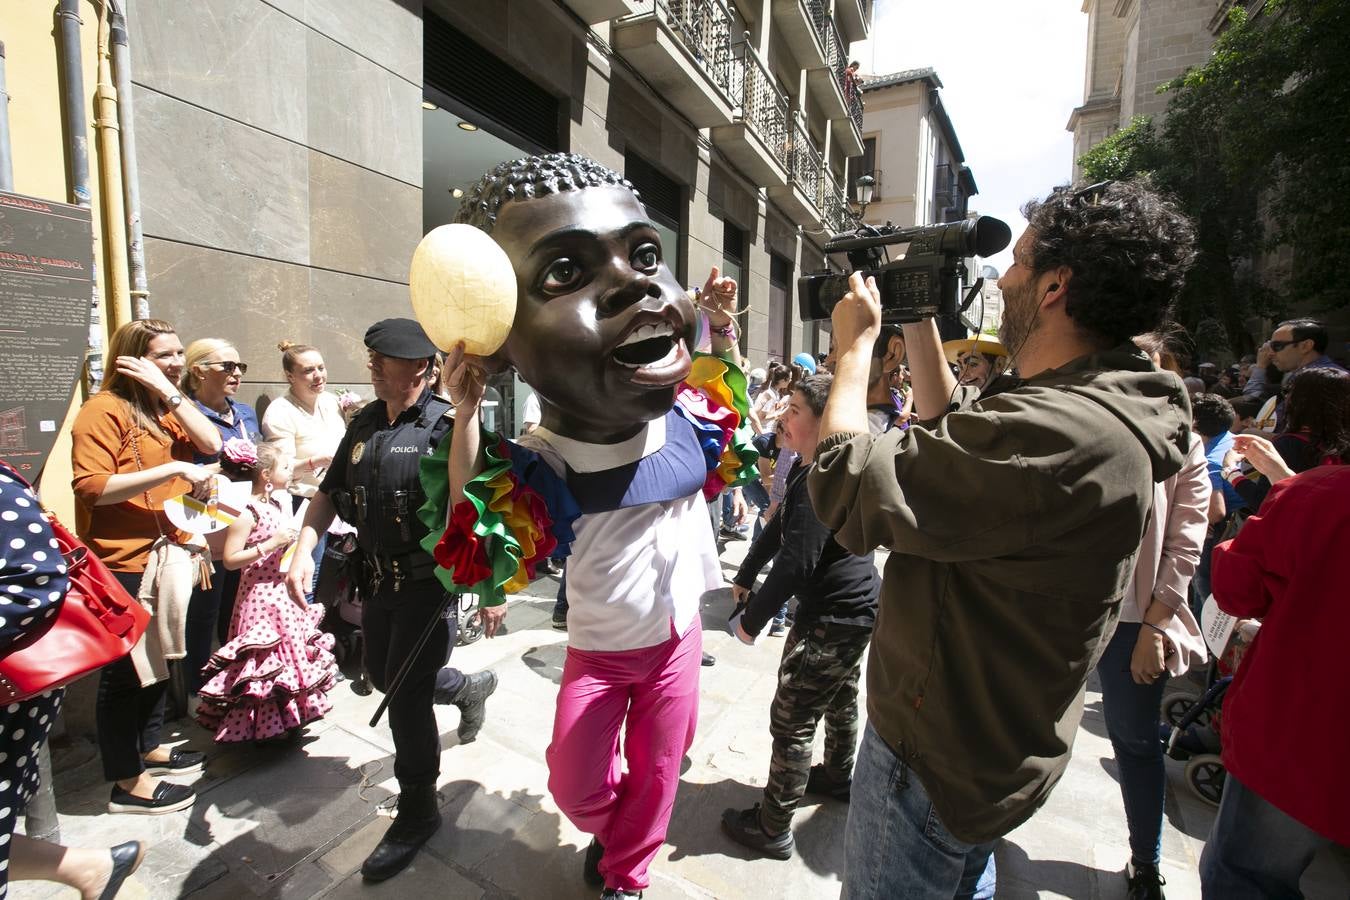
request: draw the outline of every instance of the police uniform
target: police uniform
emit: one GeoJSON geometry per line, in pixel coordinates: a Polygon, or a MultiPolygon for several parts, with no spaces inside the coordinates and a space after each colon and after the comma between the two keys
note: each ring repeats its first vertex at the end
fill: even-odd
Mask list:
{"type": "MultiPolygon", "coordinates": [[[[390,423],[384,401],[372,401],[351,423],[320,486],[344,520],[355,526],[363,563],[365,588],[361,622],[367,671],[374,688],[385,693],[427,629],[430,636],[388,704],[389,721],[395,747],[394,773],[400,785],[400,814],[385,839],[362,868],[367,880],[382,880],[399,871],[440,823],[435,801],[435,784],[440,771],[440,739],[432,702],[461,704],[461,741],[472,740],[478,728],[466,736],[465,695],[475,693],[477,724],[481,724],[482,704],[497,682],[491,672],[469,676],[446,665],[455,634],[455,609],[434,574],[435,560],[418,543],[428,533],[416,513],[426,500],[419,477],[420,460],[433,452],[453,424],[450,402],[436,396],[428,385],[413,405],[390,423]]],[[[437,352],[416,321],[391,318],[377,323],[365,334],[367,347],[387,357],[422,360],[437,352]]]]}

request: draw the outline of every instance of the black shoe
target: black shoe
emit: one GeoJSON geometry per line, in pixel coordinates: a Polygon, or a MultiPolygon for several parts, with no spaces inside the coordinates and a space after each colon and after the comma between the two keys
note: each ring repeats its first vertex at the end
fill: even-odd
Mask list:
{"type": "Polygon", "coordinates": [[[136,796],[114,784],[107,809],[111,813],[144,814],[152,815],[169,813],[184,809],[192,805],[196,798],[195,791],[190,787],[169,782],[160,782],[156,785],[151,800],[136,796]]]}
{"type": "Polygon", "coordinates": [[[366,673],[362,672],[359,676],[351,681],[350,687],[353,693],[359,696],[369,696],[374,691],[366,673]]]}
{"type": "Polygon", "coordinates": [[[849,802],[851,791],[851,778],[840,782],[830,776],[824,764],[812,765],[809,773],[805,789],[807,794],[818,795],[849,802]]]}
{"type": "Polygon", "coordinates": [[[412,788],[404,788],[399,795],[397,816],[375,849],[364,862],[361,869],[363,880],[368,883],[381,882],[399,873],[411,862],[420,848],[441,826],[441,818],[434,784],[412,788]]]}
{"type": "Polygon", "coordinates": [[[586,884],[592,887],[604,887],[604,880],[598,869],[599,864],[604,852],[604,848],[594,836],[586,851],[583,872],[583,877],[586,884]]]}
{"type": "Polygon", "coordinates": [[[643,891],[638,891],[634,892],[615,888],[606,888],[600,896],[600,900],[628,900],[628,898],[636,898],[639,900],[643,897],[643,891]]]}
{"type": "Polygon", "coordinates": [[[716,659],[713,655],[705,651],[703,651],[701,659],[701,666],[708,667],[715,665],[716,659]]]}
{"type": "Polygon", "coordinates": [[[1165,896],[1161,886],[1167,883],[1155,865],[1131,863],[1127,865],[1126,874],[1128,884],[1127,893],[1128,900],[1165,900],[1165,896]]]}
{"type": "Polygon", "coordinates": [[[729,809],[724,812],[722,819],[723,830],[738,843],[771,858],[782,860],[787,860],[793,855],[795,843],[790,829],[778,835],[770,835],[762,827],[760,816],[760,806],[757,802],[752,808],[744,810],[729,809]]]}
{"type": "Polygon", "coordinates": [[[556,630],[567,631],[567,619],[568,611],[567,607],[555,606],[552,615],[552,627],[556,630]]]}
{"type": "Polygon", "coordinates": [[[433,695],[436,703],[456,705],[460,709],[461,717],[457,732],[460,742],[464,744],[474,741],[485,719],[485,705],[488,698],[498,687],[498,678],[493,671],[488,670],[466,676],[464,683],[454,695],[449,696],[438,687],[433,695]]]}
{"type": "Polygon", "coordinates": [[[202,752],[173,748],[170,752],[170,759],[166,762],[157,762],[145,761],[145,771],[152,776],[164,776],[179,777],[196,774],[203,771],[206,755],[202,752]]]}
{"type": "Polygon", "coordinates": [[[723,527],[720,530],[718,535],[721,540],[729,542],[734,541],[747,541],[748,537],[743,533],[735,529],[723,527]]]}
{"type": "Polygon", "coordinates": [[[112,868],[107,882],[98,900],[114,900],[126,878],[136,871],[144,857],[145,847],[138,841],[129,841],[110,848],[110,855],[112,859],[112,868]]]}

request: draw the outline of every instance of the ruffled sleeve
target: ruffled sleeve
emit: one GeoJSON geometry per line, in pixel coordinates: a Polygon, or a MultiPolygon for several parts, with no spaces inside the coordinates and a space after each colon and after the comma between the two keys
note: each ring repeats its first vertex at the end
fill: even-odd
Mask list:
{"type": "Polygon", "coordinates": [[[564,483],[535,452],[500,438],[495,432],[482,430],[483,471],[465,486],[465,499],[450,509],[448,464],[451,436],[448,432],[434,453],[421,459],[421,481],[428,500],[417,513],[430,532],[420,543],[437,561],[436,575],[447,591],[476,593],[484,607],[504,603],[506,594],[522,590],[533,578],[536,565],[545,558],[567,556],[575,536],[571,525],[581,512],[564,483]]]}
{"type": "Polygon", "coordinates": [[[746,378],[741,369],[714,355],[695,352],[691,373],[676,395],[676,410],[694,426],[708,461],[708,477],[703,489],[705,498],[712,499],[726,487],[744,484],[759,478],[757,463],[759,454],[753,445],[753,431],[749,423],[749,404],[746,378]]]}

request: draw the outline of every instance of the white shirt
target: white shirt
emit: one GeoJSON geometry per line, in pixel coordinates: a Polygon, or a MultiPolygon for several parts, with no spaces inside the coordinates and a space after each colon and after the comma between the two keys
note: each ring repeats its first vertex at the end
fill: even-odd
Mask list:
{"type": "MultiPolygon", "coordinates": [[[[567,561],[568,643],[577,649],[591,651],[625,651],[658,645],[670,639],[672,625],[680,637],[699,624],[700,599],[705,592],[725,586],[708,513],[700,490],[681,499],[580,516],[573,524],[576,537],[567,561]]],[[[571,440],[541,427],[518,442],[538,452],[560,477],[565,474],[564,462],[577,472],[597,472],[636,461],[665,446],[665,420],[657,418],[630,440],[610,446],[571,440]]]]}
{"type": "Polygon", "coordinates": [[[532,425],[538,426],[541,421],[541,406],[537,394],[531,393],[525,400],[522,407],[521,419],[522,427],[532,425]]]}
{"type": "MultiPolygon", "coordinates": [[[[272,401],[266,409],[261,424],[263,435],[292,454],[295,459],[307,459],[314,456],[332,456],[347,428],[335,394],[324,392],[317,396],[313,415],[303,409],[289,393],[272,401]]],[[[294,475],[291,487],[292,492],[304,497],[312,497],[320,484],[321,474],[307,469],[294,475]]]]}

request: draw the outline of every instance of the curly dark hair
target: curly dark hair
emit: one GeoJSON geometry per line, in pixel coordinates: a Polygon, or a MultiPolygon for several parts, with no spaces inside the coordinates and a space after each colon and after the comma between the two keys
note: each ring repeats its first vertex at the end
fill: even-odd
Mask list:
{"type": "Polygon", "coordinates": [[[1174,203],[1157,192],[1147,179],[1141,178],[1083,187],[1078,185],[1057,187],[1045,200],[1028,202],[1022,210],[1031,231],[1030,266],[1037,275],[1064,265],[1073,273],[1067,287],[1066,312],[1076,325],[1105,347],[1117,346],[1139,333],[1155,330],[1167,319],[1195,255],[1195,231],[1189,219],[1178,211],[1174,203]]]}
{"type": "Polygon", "coordinates": [[[1193,428],[1206,439],[1211,439],[1229,430],[1233,425],[1235,418],[1234,409],[1227,399],[1212,393],[1202,393],[1192,397],[1193,428]]]}
{"type": "Polygon", "coordinates": [[[589,187],[614,186],[627,188],[637,197],[638,193],[632,184],[621,175],[587,157],[569,153],[552,153],[521,158],[501,163],[484,175],[462,200],[456,218],[456,223],[465,223],[491,234],[502,205],[513,200],[526,200],[570,190],[578,190],[589,187]]]}
{"type": "Polygon", "coordinates": [[[1302,371],[1294,378],[1285,402],[1285,432],[1306,434],[1310,441],[1327,455],[1341,457],[1350,456],[1350,373],[1330,368],[1310,368],[1302,371]]]}

